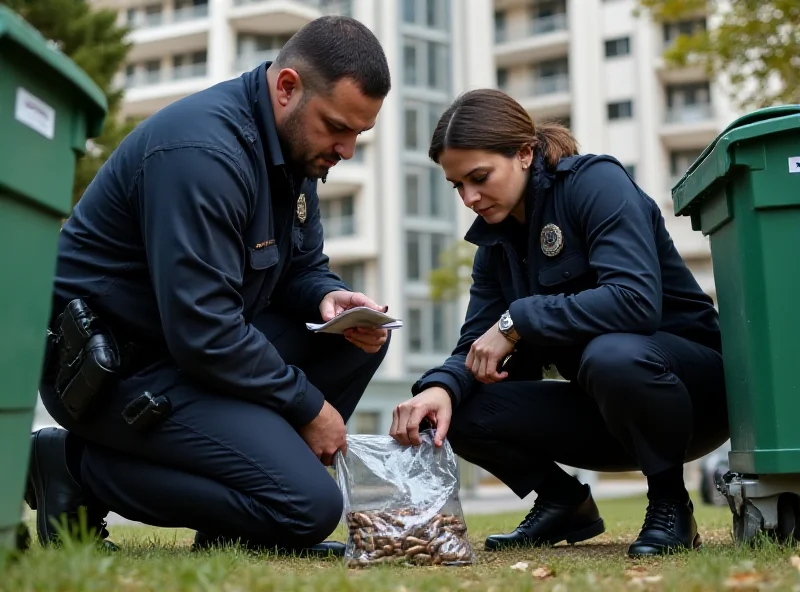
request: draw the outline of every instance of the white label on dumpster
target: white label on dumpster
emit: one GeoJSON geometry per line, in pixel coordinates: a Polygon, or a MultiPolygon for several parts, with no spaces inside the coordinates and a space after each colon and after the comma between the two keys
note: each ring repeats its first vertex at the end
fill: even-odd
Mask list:
{"type": "Polygon", "coordinates": [[[52,140],[54,136],[55,122],[55,111],[52,107],[23,88],[19,87],[16,94],[15,113],[15,118],[22,123],[33,129],[48,139],[52,140]]]}
{"type": "Polygon", "coordinates": [[[789,160],[789,173],[800,173],[800,155],[795,157],[789,157],[788,162],[789,160]]]}

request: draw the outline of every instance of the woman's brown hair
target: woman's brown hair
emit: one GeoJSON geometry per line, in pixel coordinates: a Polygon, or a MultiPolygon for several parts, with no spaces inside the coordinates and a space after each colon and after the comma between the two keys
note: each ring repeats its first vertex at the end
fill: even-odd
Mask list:
{"type": "Polygon", "coordinates": [[[569,130],[558,123],[542,123],[535,125],[526,110],[510,96],[498,90],[490,89],[480,89],[467,92],[458,97],[442,115],[433,134],[428,156],[437,164],[443,151],[449,148],[472,150],[482,150],[503,155],[510,158],[526,145],[530,145],[535,154],[541,150],[547,168],[554,168],[561,158],[578,154],[578,144],[569,130]]]}

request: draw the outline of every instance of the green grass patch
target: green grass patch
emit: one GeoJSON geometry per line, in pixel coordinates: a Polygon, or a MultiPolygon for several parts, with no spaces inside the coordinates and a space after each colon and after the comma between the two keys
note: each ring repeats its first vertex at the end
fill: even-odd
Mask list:
{"type": "MultiPolygon", "coordinates": [[[[111,539],[121,546],[120,552],[108,555],[90,546],[69,545],[61,549],[42,549],[37,545],[0,571],[0,590],[12,592],[35,591],[225,591],[325,592],[330,591],[423,592],[551,590],[557,592],[592,590],[677,590],[684,592],[715,590],[765,590],[800,591],[800,573],[790,560],[798,551],[795,547],[764,543],[754,549],[734,546],[730,534],[731,515],[728,508],[697,506],[696,515],[704,542],[702,550],[664,558],[633,561],[626,558],[625,551],[640,529],[646,505],[644,497],[598,502],[608,531],[591,541],[574,546],[561,545],[548,549],[486,553],[481,547],[486,534],[511,531],[525,513],[466,517],[478,563],[468,567],[425,567],[378,566],[364,570],[349,570],[337,559],[299,559],[252,553],[236,548],[198,552],[191,552],[192,530],[123,526],[111,526],[111,539]],[[523,572],[510,567],[521,562],[529,564],[523,572]]],[[[334,535],[344,541],[343,527],[334,535]]]]}

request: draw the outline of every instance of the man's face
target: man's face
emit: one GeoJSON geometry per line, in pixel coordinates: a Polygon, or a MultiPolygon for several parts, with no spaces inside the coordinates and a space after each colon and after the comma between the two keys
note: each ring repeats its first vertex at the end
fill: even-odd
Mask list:
{"type": "Polygon", "coordinates": [[[351,79],[342,79],[335,84],[329,95],[315,93],[297,96],[287,104],[284,118],[278,122],[278,131],[295,168],[305,176],[313,178],[325,178],[328,172],[339,160],[352,158],[358,134],[373,127],[384,100],[365,96],[351,79]]]}

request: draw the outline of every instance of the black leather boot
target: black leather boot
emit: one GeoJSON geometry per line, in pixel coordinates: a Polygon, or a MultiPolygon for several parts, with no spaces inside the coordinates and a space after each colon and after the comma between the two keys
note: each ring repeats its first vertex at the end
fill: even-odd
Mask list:
{"type": "Polygon", "coordinates": [[[605,532],[604,524],[590,491],[587,498],[579,505],[562,505],[551,501],[538,499],[531,510],[516,529],[512,533],[506,534],[490,535],[485,542],[485,549],[489,551],[515,547],[537,547],[554,545],[562,541],[572,544],[592,538],[605,532]]]}
{"type": "Polygon", "coordinates": [[[53,521],[60,525],[65,516],[68,531],[72,536],[81,537],[81,512],[85,512],[86,534],[95,537],[105,550],[117,550],[116,545],[106,540],[108,533],[104,519],[108,511],[75,480],[68,469],[66,447],[68,432],[60,428],[48,427],[33,433],[31,437],[31,448],[28,481],[25,492],[25,500],[31,509],[37,511],[37,534],[40,543],[44,546],[59,542],[59,535],[53,521]]]}
{"type": "MultiPolygon", "coordinates": [[[[337,541],[325,541],[307,548],[299,549],[290,549],[282,547],[269,547],[244,541],[240,543],[246,548],[255,551],[260,551],[275,552],[279,555],[285,555],[303,557],[343,557],[345,553],[345,544],[337,541]]],[[[237,542],[235,539],[219,536],[210,536],[198,531],[195,536],[192,550],[199,550],[208,549],[214,546],[220,546],[237,542]]]]}
{"type": "Polygon", "coordinates": [[[681,502],[654,500],[648,504],[644,524],[638,537],[629,548],[628,555],[634,557],[662,555],[687,549],[698,549],[701,545],[701,538],[697,531],[697,526],[693,513],[693,505],[691,501],[681,502]]]}

